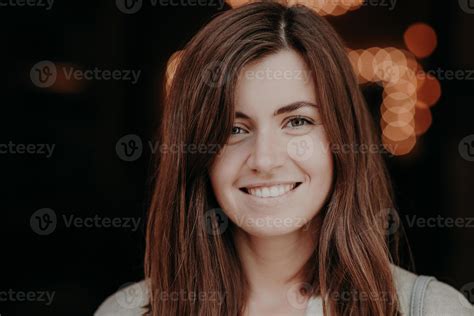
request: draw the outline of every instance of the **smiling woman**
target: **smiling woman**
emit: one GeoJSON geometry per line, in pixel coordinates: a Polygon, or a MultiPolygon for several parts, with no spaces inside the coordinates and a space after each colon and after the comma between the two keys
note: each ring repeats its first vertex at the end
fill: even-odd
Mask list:
{"type": "Polygon", "coordinates": [[[428,314],[471,315],[471,306],[456,290],[429,277],[419,277],[394,265],[388,246],[387,223],[393,203],[390,181],[380,152],[331,151],[349,144],[362,144],[370,147],[380,145],[373,121],[365,104],[341,40],[326,21],[304,6],[287,6],[266,2],[247,5],[221,14],[204,27],[185,47],[165,99],[159,142],[168,146],[187,144],[217,144],[220,152],[165,151],[159,155],[156,171],[156,184],[148,220],[145,265],[146,280],[117,293],[102,304],[96,315],[285,315],[415,315],[428,314]]]}
{"type": "MultiPolygon", "coordinates": [[[[267,73],[258,79],[251,78],[240,74],[235,93],[235,116],[233,129],[223,153],[217,157],[210,170],[210,177],[213,190],[220,206],[233,223],[242,223],[235,234],[244,232],[256,237],[276,236],[291,233],[298,233],[301,224],[310,223],[326,201],[330,190],[333,174],[332,156],[328,149],[329,143],[318,110],[313,80],[304,80],[290,77],[277,79],[271,75],[280,71],[291,73],[302,72],[309,73],[302,58],[294,50],[284,49],[243,68],[242,73],[267,73]],[[251,225],[262,220],[266,218],[267,225],[251,225]],[[287,225],[273,225],[274,221],[286,221],[287,225]],[[300,150],[301,154],[296,154],[295,150],[300,150]]],[[[309,248],[307,252],[299,252],[303,261],[307,260],[313,250],[309,248]]],[[[305,229],[304,235],[310,234],[311,230],[305,229]]],[[[259,244],[265,250],[267,243],[259,244]]],[[[285,269],[287,274],[296,272],[285,269]]]]}

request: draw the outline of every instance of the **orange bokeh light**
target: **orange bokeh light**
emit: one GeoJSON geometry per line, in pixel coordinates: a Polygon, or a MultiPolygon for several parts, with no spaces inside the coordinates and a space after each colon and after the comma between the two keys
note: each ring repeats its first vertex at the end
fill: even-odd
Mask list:
{"type": "Polygon", "coordinates": [[[406,139],[402,141],[393,141],[389,139],[384,135],[382,135],[383,144],[387,151],[388,151],[394,155],[399,156],[405,155],[411,152],[414,147],[415,147],[416,143],[416,135],[412,135],[406,139]]]}
{"type": "Polygon", "coordinates": [[[167,63],[166,74],[166,86],[167,92],[169,89],[172,81],[176,70],[181,58],[183,52],[184,51],[180,50],[172,54],[167,63]]]}
{"type": "Polygon", "coordinates": [[[435,49],[437,45],[437,37],[436,33],[432,27],[427,24],[423,23],[417,23],[410,26],[405,32],[404,37],[405,45],[415,56],[419,58],[423,58],[427,57],[432,54],[435,49]]]}
{"type": "Polygon", "coordinates": [[[416,111],[415,116],[415,131],[416,135],[421,135],[426,132],[429,128],[432,122],[432,117],[430,109],[426,104],[417,104],[416,108],[415,106],[416,111]]]}
{"type": "Polygon", "coordinates": [[[415,134],[415,126],[414,117],[409,121],[393,121],[388,123],[381,119],[381,125],[384,136],[392,141],[397,142],[402,141],[410,137],[415,134]]]}
{"type": "Polygon", "coordinates": [[[418,88],[418,99],[429,106],[432,106],[437,103],[441,96],[441,86],[439,81],[434,76],[427,74],[423,79],[420,86],[418,88]]]}

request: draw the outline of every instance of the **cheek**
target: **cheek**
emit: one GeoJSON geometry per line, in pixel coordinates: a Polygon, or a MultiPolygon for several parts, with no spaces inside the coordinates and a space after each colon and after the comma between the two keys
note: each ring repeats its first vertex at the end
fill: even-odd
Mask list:
{"type": "Polygon", "coordinates": [[[307,159],[299,161],[299,166],[306,174],[310,179],[310,185],[311,195],[315,197],[320,201],[325,199],[330,190],[333,179],[333,157],[329,143],[324,132],[323,132],[312,135],[311,150],[311,154],[307,155],[307,159]]]}
{"type": "Polygon", "coordinates": [[[333,160],[331,148],[324,129],[321,128],[316,130],[309,134],[300,137],[296,137],[290,141],[289,148],[289,153],[292,160],[298,162],[301,167],[302,165],[306,171],[312,171],[307,173],[316,176],[321,176],[328,173],[331,173],[333,160]]]}
{"type": "Polygon", "coordinates": [[[234,181],[237,179],[238,173],[244,161],[244,154],[232,147],[224,146],[220,154],[216,158],[213,165],[210,170],[210,177],[212,186],[217,199],[220,203],[224,202],[222,200],[226,198],[226,194],[229,194],[233,188],[234,181]]]}
{"type": "Polygon", "coordinates": [[[333,160],[332,153],[331,153],[329,144],[324,140],[317,140],[315,146],[313,156],[311,160],[311,166],[309,166],[315,175],[324,179],[327,178],[332,178],[333,160]]]}

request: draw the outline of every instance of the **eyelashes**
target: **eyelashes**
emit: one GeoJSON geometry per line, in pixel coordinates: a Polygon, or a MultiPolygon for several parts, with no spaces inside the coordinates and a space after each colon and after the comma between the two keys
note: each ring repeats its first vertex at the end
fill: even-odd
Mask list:
{"type": "Polygon", "coordinates": [[[237,126],[233,126],[232,129],[232,130],[231,134],[234,135],[243,134],[238,132],[239,131],[246,131],[242,128],[237,126]]]}
{"type": "Polygon", "coordinates": [[[293,116],[295,117],[290,117],[287,121],[286,127],[296,128],[300,128],[303,127],[307,125],[315,125],[315,122],[311,119],[307,118],[303,116],[293,116]],[[301,124],[296,124],[296,126],[289,126],[291,122],[292,123],[296,123],[300,123],[301,124]]]}
{"type": "MultiPolygon", "coordinates": [[[[320,125],[320,122],[315,121],[312,119],[308,117],[300,115],[295,115],[297,116],[292,116],[288,118],[284,121],[283,128],[288,128],[292,130],[296,130],[303,129],[306,127],[314,125],[320,125]]],[[[245,134],[249,133],[248,129],[249,128],[235,125],[232,128],[231,136],[232,135],[236,135],[245,134]]]]}

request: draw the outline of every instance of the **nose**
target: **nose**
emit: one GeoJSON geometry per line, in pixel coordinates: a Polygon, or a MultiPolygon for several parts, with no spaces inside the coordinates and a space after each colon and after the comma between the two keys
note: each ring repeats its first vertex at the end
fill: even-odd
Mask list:
{"type": "Polygon", "coordinates": [[[282,166],[286,160],[287,152],[283,137],[271,130],[259,132],[255,137],[252,150],[247,162],[248,167],[255,172],[265,174],[271,173],[275,169],[282,166]]]}

